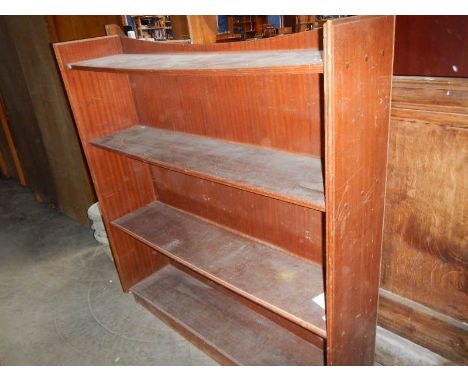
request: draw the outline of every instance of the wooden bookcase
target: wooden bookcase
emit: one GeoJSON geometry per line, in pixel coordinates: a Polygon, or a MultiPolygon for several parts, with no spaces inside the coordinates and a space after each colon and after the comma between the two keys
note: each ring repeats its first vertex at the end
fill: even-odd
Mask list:
{"type": "Polygon", "coordinates": [[[55,51],[93,179],[123,290],[132,292],[143,305],[223,364],[308,365],[373,364],[379,279],[394,36],[394,17],[368,16],[327,21],[323,33],[314,31],[255,41],[207,45],[172,45],[147,42],[115,36],[56,44],[55,51]],[[325,294],[326,314],[319,298],[325,294]]]}

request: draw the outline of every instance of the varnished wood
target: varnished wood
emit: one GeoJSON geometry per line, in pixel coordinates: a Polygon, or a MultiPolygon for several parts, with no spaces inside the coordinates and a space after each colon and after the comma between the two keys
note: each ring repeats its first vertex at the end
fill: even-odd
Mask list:
{"type": "Polygon", "coordinates": [[[218,75],[234,74],[239,75],[254,74],[260,70],[265,74],[280,73],[286,72],[291,74],[300,73],[323,73],[323,67],[321,53],[317,50],[292,50],[278,51],[274,51],[209,53],[211,52],[185,54],[181,53],[145,54],[122,54],[103,57],[91,60],[87,60],[69,64],[70,68],[74,69],[96,71],[129,73],[154,73],[179,76],[200,74],[213,76],[218,75]]]}
{"type": "MultiPolygon", "coordinates": [[[[358,17],[327,22],[333,38],[327,37],[324,75],[313,70],[296,71],[290,66],[274,72],[257,68],[241,75],[232,67],[205,71],[206,76],[189,70],[182,77],[160,72],[124,73],[68,69],[71,63],[123,54],[180,55],[183,59],[200,54],[243,57],[272,51],[321,50],[320,33],[315,31],[249,42],[202,45],[159,44],[114,37],[90,40],[58,46],[61,68],[68,88],[98,193],[104,201],[106,221],[115,220],[110,229],[122,285],[129,287],[151,273],[156,278],[168,257],[186,274],[190,274],[221,295],[245,306],[297,336],[319,345],[321,358],[326,354],[328,364],[371,364],[379,272],[381,220],[382,215],[386,145],[393,34],[393,17],[358,17]],[[327,144],[325,163],[326,203],[304,206],[294,197],[280,198],[300,179],[322,179],[314,165],[296,166],[290,158],[306,157],[322,163],[324,140],[327,144]],[[158,137],[192,136],[189,140],[165,140],[163,146],[150,135],[140,135],[135,142],[126,129],[135,125],[157,126],[158,137]],[[327,284],[327,317],[314,299],[324,291],[324,280],[327,284]],[[159,155],[165,150],[170,153],[161,162],[151,162],[145,154],[159,155]],[[90,146],[93,140],[110,143],[114,148],[90,146]],[[214,151],[207,150],[200,142],[216,142],[214,151]],[[179,162],[178,168],[161,165],[175,159],[179,162]],[[125,152],[129,142],[136,145],[133,153],[125,152]],[[275,183],[274,191],[262,192],[275,183]],[[243,159],[232,154],[239,149],[243,159]],[[324,236],[327,240],[327,255],[324,250],[324,236]],[[324,132],[324,115],[329,119],[324,132]],[[335,204],[335,200],[343,200],[344,206],[335,204]],[[328,97],[323,99],[323,84],[328,97]],[[125,136],[124,146],[118,139],[125,136]],[[273,157],[257,154],[274,153],[273,157]],[[247,187],[239,183],[253,182],[247,187]]],[[[183,324],[183,304],[175,305],[171,317],[146,301],[146,306],[205,349],[210,348],[183,324]]],[[[214,355],[226,362],[235,363],[221,348],[214,355]]],[[[163,299],[174,290],[159,290],[163,299]]]]}
{"type": "MultiPolygon", "coordinates": [[[[465,180],[467,165],[466,148],[468,144],[468,114],[459,115],[458,123],[450,122],[451,112],[440,113],[439,121],[425,119],[430,102],[424,106],[422,111],[417,108],[419,101],[413,102],[414,96],[409,93],[404,105],[413,103],[412,113],[405,118],[393,116],[391,127],[383,255],[382,286],[391,292],[413,300],[460,320],[466,320],[468,316],[466,238],[468,234],[466,205],[467,185],[465,180]]],[[[416,95],[421,92],[417,87],[418,81],[413,81],[416,95]]],[[[433,102],[436,106],[442,104],[437,97],[433,102]]],[[[422,80],[419,85],[424,89],[426,85],[422,80]]],[[[448,85],[445,90],[450,92],[452,86],[448,85]]],[[[393,115],[400,109],[394,108],[393,115]]]]}
{"type": "Polygon", "coordinates": [[[328,363],[332,365],[361,364],[373,365],[382,237],[383,213],[386,173],[388,130],[389,123],[394,30],[394,17],[378,17],[348,18],[325,23],[325,66],[326,160],[325,179],[326,198],[327,314],[328,363]]]}
{"type": "Polygon", "coordinates": [[[381,288],[379,303],[379,325],[389,329],[393,332],[410,339],[414,342],[443,356],[457,364],[468,365],[468,325],[467,323],[438,312],[414,301],[400,296],[381,288]]]}
{"type": "MultiPolygon", "coordinates": [[[[277,324],[299,337],[309,342],[318,348],[324,350],[326,340],[322,337],[283,317],[247,298],[213,281],[183,265],[169,258],[167,263],[196,279],[228,296],[236,301],[277,324]]],[[[160,256],[165,256],[156,252],[154,253],[160,256]]],[[[325,353],[324,353],[323,361],[325,362],[325,353]]]]}
{"type": "Polygon", "coordinates": [[[395,53],[395,62],[394,73],[401,76],[418,76],[463,77],[468,77],[468,67],[466,63],[468,59],[468,25],[466,15],[397,15],[396,20],[395,53]]]}
{"type": "Polygon", "coordinates": [[[464,109],[468,79],[396,77],[393,97],[396,101],[392,109],[392,122],[390,132],[388,175],[382,269],[382,286],[389,297],[380,303],[379,320],[382,325],[417,343],[458,363],[466,363],[466,345],[468,333],[465,323],[468,316],[466,238],[468,234],[466,223],[466,175],[467,171],[466,148],[468,144],[468,115],[464,109]]]}
{"type": "Polygon", "coordinates": [[[212,221],[243,233],[271,243],[306,259],[322,264],[323,250],[323,215],[320,211],[275,199],[195,177],[153,166],[151,170],[159,198],[162,202],[212,221]]]}
{"type": "Polygon", "coordinates": [[[212,44],[216,42],[217,29],[218,29],[217,21],[217,17],[214,15],[190,15],[186,16],[188,29],[192,45],[193,44],[212,44]]]}
{"type": "MultiPolygon", "coordinates": [[[[272,76],[257,70],[256,75],[240,76],[207,76],[177,77],[145,74],[141,75],[134,74],[130,76],[133,88],[138,90],[134,92],[135,102],[141,124],[239,142],[258,145],[321,157],[322,107],[320,97],[320,75],[279,73],[272,76]],[[150,107],[145,106],[148,100],[156,98],[160,101],[151,103],[150,107]],[[154,89],[171,89],[157,95],[154,89]]],[[[318,30],[273,38],[231,43],[205,45],[197,44],[182,46],[159,44],[131,39],[122,39],[123,52],[135,54],[209,52],[228,52],[266,50],[305,49],[321,49],[321,38],[318,30]]]]}
{"type": "Polygon", "coordinates": [[[156,199],[149,170],[148,165],[95,147],[90,145],[89,141],[99,136],[105,135],[137,122],[137,116],[127,75],[116,74],[70,71],[66,66],[67,62],[121,52],[120,40],[116,37],[91,39],[80,43],[73,42],[54,46],[81,140],[96,191],[110,243],[122,286],[125,290],[150,274],[160,266],[157,258],[152,255],[153,250],[111,226],[110,221],[146,204],[156,199]]]}
{"type": "Polygon", "coordinates": [[[291,320],[325,338],[324,310],[311,299],[323,292],[323,275],[321,267],[292,256],[281,250],[219,227],[158,202],[154,202],[119,219],[114,220],[112,224],[157,250],[197,272],[291,320]]]}
{"type": "Polygon", "coordinates": [[[300,205],[317,209],[323,211],[325,207],[324,203],[323,190],[322,168],[320,159],[309,156],[293,154],[250,146],[230,143],[225,141],[209,139],[200,136],[176,132],[140,125],[91,141],[94,145],[124,154],[134,158],[172,170],[199,177],[300,205]]]}
{"type": "Polygon", "coordinates": [[[466,116],[468,113],[468,82],[466,79],[458,78],[395,76],[393,81],[392,94],[392,109],[407,109],[440,113],[460,114],[466,116]]]}
{"type": "Polygon", "coordinates": [[[240,304],[235,300],[227,296],[174,268],[169,266],[164,268],[136,285],[131,289],[135,296],[166,322],[180,329],[189,339],[198,345],[203,344],[203,349],[222,363],[244,365],[323,365],[323,351],[298,337],[240,304]]]}

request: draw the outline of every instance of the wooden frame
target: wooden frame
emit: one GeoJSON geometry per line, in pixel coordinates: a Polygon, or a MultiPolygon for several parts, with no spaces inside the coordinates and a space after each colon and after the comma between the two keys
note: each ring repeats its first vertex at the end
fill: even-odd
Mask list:
{"type": "Polygon", "coordinates": [[[176,45],[151,43],[113,36],[54,45],[56,54],[98,195],[115,262],[124,291],[132,290],[137,300],[223,364],[373,364],[381,246],[394,32],[394,17],[380,16],[334,20],[325,23],[324,53],[319,30],[249,42],[206,45],[176,45]],[[196,317],[207,313],[212,332],[196,317]],[[326,315],[321,299],[326,300],[326,315]]]}

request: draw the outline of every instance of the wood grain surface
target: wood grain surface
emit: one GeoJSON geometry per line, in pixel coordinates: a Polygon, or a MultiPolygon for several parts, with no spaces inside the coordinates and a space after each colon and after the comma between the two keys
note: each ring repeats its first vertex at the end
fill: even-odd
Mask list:
{"type": "Polygon", "coordinates": [[[293,256],[281,250],[197,218],[158,202],[154,202],[111,223],[117,227],[160,252],[212,280],[314,332],[325,337],[325,322],[323,318],[324,310],[312,299],[323,293],[323,273],[321,267],[293,256]]]}
{"type": "Polygon", "coordinates": [[[409,339],[413,342],[418,344],[450,360],[455,364],[468,365],[468,324],[436,311],[426,306],[383,289],[381,288],[379,302],[379,325],[386,328],[399,335],[409,339]]]}
{"type": "MultiPolygon", "coordinates": [[[[257,70],[255,74],[245,76],[231,75],[227,72],[221,76],[200,76],[183,77],[147,74],[143,75],[134,74],[130,75],[134,93],[136,106],[141,124],[190,133],[206,135],[210,137],[303,153],[320,157],[322,152],[321,128],[323,130],[323,99],[321,99],[321,79],[319,74],[301,74],[279,73],[273,75],[257,70]],[[148,108],[148,100],[154,100],[148,108]]],[[[122,39],[123,52],[134,54],[192,52],[228,52],[295,49],[321,49],[321,35],[319,30],[252,41],[206,45],[196,44],[182,46],[175,44],[160,44],[130,39],[122,39]]]]}
{"type": "Polygon", "coordinates": [[[323,350],[316,347],[249,309],[230,297],[218,291],[172,267],[167,266],[136,285],[131,289],[137,299],[169,324],[181,330],[187,338],[196,344],[220,362],[225,364],[244,365],[323,365],[323,350]]]}
{"type": "Polygon", "coordinates": [[[123,74],[116,74],[70,71],[65,64],[69,62],[121,52],[120,39],[97,38],[79,42],[57,44],[54,46],[80,137],[96,191],[120,280],[125,291],[137,282],[148,276],[160,266],[158,258],[153,255],[153,250],[111,226],[109,222],[156,199],[150,172],[147,164],[91,146],[88,142],[97,137],[106,135],[133,124],[137,123],[137,115],[134,104],[128,76],[123,74]]]}
{"type": "Polygon", "coordinates": [[[253,193],[195,177],[153,166],[152,173],[159,200],[167,204],[186,211],[248,235],[273,244],[306,259],[311,260],[321,265],[324,254],[324,240],[323,213],[316,210],[253,193]]]}
{"type": "Polygon", "coordinates": [[[118,152],[136,159],[176,171],[181,172],[271,197],[324,211],[325,207],[324,203],[322,169],[320,159],[309,156],[287,153],[249,145],[234,144],[229,142],[211,139],[196,135],[174,132],[163,129],[138,125],[111,135],[93,140],[93,144],[106,149],[118,152]]]}
{"type": "Polygon", "coordinates": [[[276,72],[301,73],[323,73],[322,53],[314,49],[304,49],[302,50],[286,50],[229,52],[177,53],[143,54],[122,54],[107,56],[95,59],[82,61],[69,64],[71,69],[113,72],[133,73],[138,72],[145,73],[149,72],[161,74],[171,74],[180,76],[201,74],[206,75],[236,75],[254,74],[260,70],[264,73],[271,74],[276,72]]]}
{"type": "Polygon", "coordinates": [[[327,316],[328,364],[335,365],[357,364],[362,365],[373,365],[374,356],[384,205],[393,54],[394,26],[394,17],[373,17],[345,18],[325,25],[325,42],[326,150],[326,167],[325,171],[327,238],[327,316]]]}
{"type": "Polygon", "coordinates": [[[447,315],[468,322],[467,244],[468,231],[467,224],[467,175],[468,115],[456,113],[456,119],[452,118],[454,109],[465,102],[465,95],[456,90],[468,86],[468,81],[458,79],[455,83],[437,79],[439,91],[433,98],[424,97],[424,103],[419,100],[428,87],[426,79],[404,79],[403,85],[411,84],[406,97],[402,94],[396,94],[400,101],[393,110],[390,140],[389,161],[383,258],[382,286],[392,292],[428,306],[447,315]],[[428,112],[432,104],[440,110],[437,120],[431,117],[434,113],[428,112]],[[447,92],[454,94],[454,98],[438,96],[447,92]]]}

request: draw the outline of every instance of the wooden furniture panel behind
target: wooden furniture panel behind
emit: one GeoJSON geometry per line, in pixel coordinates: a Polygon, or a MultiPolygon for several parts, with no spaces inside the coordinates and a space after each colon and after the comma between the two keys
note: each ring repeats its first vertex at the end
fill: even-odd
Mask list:
{"type": "Polygon", "coordinates": [[[394,74],[404,76],[429,76],[452,77],[468,77],[468,31],[468,17],[464,15],[450,16],[446,15],[420,16],[402,16],[396,16],[395,57],[394,74]]]}
{"type": "Polygon", "coordinates": [[[382,286],[388,290],[426,305],[461,320],[468,320],[467,242],[468,228],[466,223],[468,219],[467,202],[468,188],[466,180],[467,166],[468,129],[450,126],[443,126],[421,120],[398,119],[394,117],[392,123],[390,146],[386,219],[385,224],[384,259],[382,273],[382,286]]]}
{"type": "Polygon", "coordinates": [[[326,145],[326,187],[327,251],[327,320],[328,358],[329,364],[373,364],[378,294],[386,171],[388,130],[389,123],[394,27],[394,17],[361,17],[358,23],[355,18],[343,19],[325,24],[325,47],[326,145]]]}
{"type": "Polygon", "coordinates": [[[323,233],[322,222],[323,216],[321,212],[308,208],[245,191],[176,172],[152,166],[152,172],[159,199],[163,202],[183,210],[210,220],[227,227],[271,243],[278,246],[299,256],[321,264],[323,255],[322,241],[323,233]]]}
{"type": "Polygon", "coordinates": [[[97,38],[85,42],[54,45],[84,150],[90,169],[105,224],[123,289],[127,290],[131,286],[153,272],[158,266],[159,258],[153,255],[153,251],[149,248],[117,230],[109,224],[110,221],[121,216],[154,200],[155,196],[148,165],[89,145],[91,139],[103,136],[138,122],[128,77],[124,74],[114,74],[72,71],[67,68],[67,64],[74,61],[107,55],[121,53],[120,38],[102,39],[97,38]]]}
{"type": "Polygon", "coordinates": [[[379,309],[379,321],[381,325],[455,362],[468,364],[468,298],[466,237],[468,237],[467,217],[467,182],[468,112],[466,112],[468,80],[449,78],[395,77],[390,135],[388,175],[381,283],[381,303],[379,309]]]}

